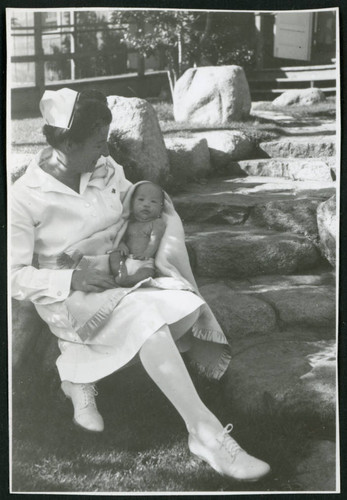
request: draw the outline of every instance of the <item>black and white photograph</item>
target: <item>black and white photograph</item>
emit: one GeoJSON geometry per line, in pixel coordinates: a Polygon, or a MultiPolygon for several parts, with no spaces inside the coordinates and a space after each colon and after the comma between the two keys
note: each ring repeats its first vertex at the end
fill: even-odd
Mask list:
{"type": "Polygon", "coordinates": [[[58,495],[241,495],[340,492],[340,437],[338,391],[338,320],[341,103],[339,8],[276,10],[212,10],[193,8],[76,7],[72,2],[69,8],[6,8],[7,66],[7,121],[8,303],[9,475],[10,493],[58,495]]]}

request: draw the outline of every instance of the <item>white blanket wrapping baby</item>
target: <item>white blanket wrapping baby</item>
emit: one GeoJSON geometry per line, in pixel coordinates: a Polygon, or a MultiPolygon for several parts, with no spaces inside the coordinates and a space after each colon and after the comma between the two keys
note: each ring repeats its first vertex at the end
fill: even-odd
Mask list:
{"type": "MultiPolygon", "coordinates": [[[[86,293],[78,291],[73,291],[65,301],[71,323],[76,332],[84,342],[96,335],[118,303],[128,294],[140,287],[150,287],[179,290],[188,290],[200,295],[191,269],[185,242],[183,226],[169,196],[165,193],[164,205],[162,215],[166,228],[155,257],[156,277],[147,279],[130,288],[117,288],[98,293],[86,293]]],[[[230,361],[230,352],[227,340],[210,307],[206,303],[202,306],[200,315],[193,327],[189,354],[191,358],[205,375],[212,378],[220,378],[225,371],[230,361]]],[[[110,251],[116,249],[126,230],[130,212],[130,203],[135,188],[144,181],[136,184],[130,188],[123,202],[123,212],[122,219],[112,226],[96,233],[90,237],[67,249],[65,253],[71,256],[77,251],[84,255],[78,265],[78,269],[84,266],[91,266],[110,273],[108,260],[110,251]]]]}

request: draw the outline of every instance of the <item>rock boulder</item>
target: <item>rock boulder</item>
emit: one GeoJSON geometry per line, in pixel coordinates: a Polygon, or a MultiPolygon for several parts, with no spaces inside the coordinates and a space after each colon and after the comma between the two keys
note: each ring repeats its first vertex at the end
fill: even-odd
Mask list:
{"type": "Polygon", "coordinates": [[[29,359],[33,357],[40,334],[41,331],[45,324],[38,314],[33,304],[27,301],[19,301],[12,299],[12,365],[14,370],[18,369],[29,361],[29,359]]]}
{"type": "Polygon", "coordinates": [[[210,154],[206,139],[202,138],[169,137],[165,137],[165,144],[169,155],[170,171],[170,175],[172,179],[173,187],[181,186],[190,181],[199,180],[206,177],[211,172],[210,154]]]}
{"type": "Polygon", "coordinates": [[[308,89],[290,90],[286,91],[283,93],[272,102],[272,106],[278,107],[294,105],[307,105],[307,106],[325,101],[326,99],[324,92],[318,88],[306,88],[308,89]]]}
{"type": "Polygon", "coordinates": [[[268,159],[256,159],[239,161],[237,164],[241,169],[249,175],[254,176],[281,177],[288,179],[303,181],[310,180],[321,181],[325,182],[334,180],[337,176],[333,174],[334,165],[326,159],[312,158],[270,158],[268,159]]]}
{"type": "Polygon", "coordinates": [[[248,83],[243,69],[239,66],[232,65],[230,66],[212,66],[188,69],[177,81],[175,86],[173,99],[174,103],[174,114],[175,120],[179,122],[187,121],[210,127],[224,125],[236,120],[241,120],[249,116],[251,105],[251,98],[248,83]]]}
{"type": "Polygon", "coordinates": [[[254,224],[266,227],[280,231],[287,231],[306,235],[314,239],[318,238],[317,215],[317,207],[319,203],[317,200],[301,199],[302,200],[275,201],[257,205],[251,210],[251,219],[254,224]]]}
{"type": "Polygon", "coordinates": [[[219,225],[221,226],[205,226],[202,230],[198,228],[190,233],[187,238],[195,255],[196,261],[195,271],[201,276],[232,278],[238,278],[269,274],[291,274],[312,268],[320,262],[321,258],[314,244],[307,238],[290,233],[278,233],[259,228],[249,227],[238,227],[219,225]]]}
{"type": "Polygon", "coordinates": [[[191,137],[198,139],[206,138],[210,153],[212,168],[218,173],[224,173],[228,167],[227,173],[230,173],[230,163],[254,156],[255,144],[247,135],[242,132],[230,130],[217,130],[215,131],[197,132],[191,133],[191,137]]]}
{"type": "Polygon", "coordinates": [[[335,421],[336,387],[335,389],[336,369],[335,340],[314,342],[279,339],[274,338],[266,340],[261,336],[258,342],[254,341],[234,356],[225,375],[225,395],[235,410],[244,413],[250,412],[257,415],[268,415],[270,410],[275,411],[280,409],[288,414],[297,415],[302,419],[310,422],[312,418],[318,418],[334,426],[335,421]]]}
{"type": "Polygon", "coordinates": [[[320,247],[323,254],[334,267],[336,263],[336,234],[337,230],[336,209],[336,194],[328,200],[320,204],[317,209],[317,220],[320,242],[320,247]]]}
{"type": "Polygon", "coordinates": [[[265,334],[275,329],[276,325],[276,317],[274,309],[264,301],[250,295],[244,294],[234,291],[226,285],[218,283],[202,286],[200,289],[201,294],[209,304],[228,339],[232,340],[252,334],[265,334]]]}
{"type": "Polygon", "coordinates": [[[261,294],[261,297],[274,307],[278,314],[279,319],[285,324],[298,324],[319,327],[334,327],[336,313],[335,296],[335,286],[300,286],[298,287],[285,289],[278,291],[269,291],[261,294]]]}
{"type": "Polygon", "coordinates": [[[303,137],[299,138],[295,137],[286,137],[275,141],[261,142],[259,145],[259,150],[264,157],[279,158],[285,158],[289,157],[294,158],[324,158],[336,156],[336,142],[334,136],[315,136],[313,137],[303,137]]]}
{"type": "Polygon", "coordinates": [[[24,373],[29,373],[38,376],[41,374],[56,376],[56,366],[55,362],[60,354],[57,337],[51,332],[45,322],[41,319],[32,303],[28,301],[18,301],[12,298],[12,329],[11,333],[12,345],[12,367],[14,375],[22,377],[24,373]]]}
{"type": "Polygon", "coordinates": [[[218,224],[223,224],[227,223],[232,225],[243,224],[248,216],[248,207],[237,206],[226,204],[216,201],[209,200],[205,202],[199,199],[193,199],[184,193],[180,195],[179,200],[174,200],[175,208],[181,218],[185,222],[204,222],[218,224]]]}
{"type": "Polygon", "coordinates": [[[159,125],[157,116],[152,106],[146,100],[135,98],[128,98],[116,96],[108,96],[108,105],[112,113],[112,122],[110,127],[109,140],[110,152],[114,159],[124,167],[125,175],[130,181],[135,182],[142,180],[149,180],[165,186],[169,177],[169,161],[167,152],[159,125]]]}

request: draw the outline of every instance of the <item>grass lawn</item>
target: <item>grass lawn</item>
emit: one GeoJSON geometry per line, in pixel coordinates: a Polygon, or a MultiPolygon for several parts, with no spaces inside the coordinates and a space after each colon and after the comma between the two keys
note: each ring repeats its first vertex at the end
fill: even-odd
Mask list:
{"type": "Polygon", "coordinates": [[[11,121],[11,136],[12,150],[14,153],[31,154],[35,154],[46,145],[46,141],[42,131],[44,123],[42,117],[15,119],[11,121]]]}
{"type": "Polygon", "coordinates": [[[297,418],[269,409],[266,415],[234,415],[227,398],[223,398],[223,383],[209,383],[193,374],[198,390],[204,401],[225,424],[232,421],[235,429],[232,434],[247,451],[268,461],[272,467],[272,474],[258,483],[240,483],[221,477],[205,464],[196,460],[189,452],[187,444],[187,434],[183,422],[168,401],[145,374],[141,366],[134,366],[109,377],[99,383],[98,406],[105,419],[105,432],[98,434],[85,432],[72,424],[72,403],[58,398],[59,382],[55,375],[49,384],[47,374],[40,377],[36,369],[36,376],[24,375],[21,383],[16,383],[13,408],[13,490],[32,492],[144,492],[241,491],[300,491],[301,487],[293,475],[294,468],[299,458],[305,457],[307,439],[317,432],[321,439],[330,438],[328,432],[320,422],[307,421],[299,414],[297,418]]]}
{"type": "Polygon", "coordinates": [[[297,119],[311,117],[332,118],[336,117],[336,97],[328,97],[324,102],[311,105],[304,106],[302,105],[298,106],[294,105],[288,106],[280,106],[282,107],[273,106],[271,102],[267,102],[263,101],[255,104],[258,110],[275,111],[280,112],[284,114],[292,116],[297,119]]]}

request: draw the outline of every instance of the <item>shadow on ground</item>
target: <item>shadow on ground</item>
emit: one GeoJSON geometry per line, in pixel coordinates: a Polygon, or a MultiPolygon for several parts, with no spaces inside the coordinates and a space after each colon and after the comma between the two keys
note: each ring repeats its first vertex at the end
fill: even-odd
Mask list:
{"type": "Polygon", "coordinates": [[[55,374],[49,384],[39,375],[24,374],[20,379],[14,380],[13,413],[13,492],[117,492],[128,491],[149,492],[168,491],[173,492],[196,491],[302,491],[302,487],[295,477],[295,465],[307,455],[306,441],[318,434],[321,440],[323,435],[326,439],[334,439],[334,429],[325,429],[321,421],[310,422],[309,429],[300,415],[295,419],[270,408],[266,418],[250,414],[237,416],[223,398],[223,383],[210,383],[192,372],[193,379],[203,400],[225,425],[232,420],[234,427],[233,436],[250,453],[269,462],[272,467],[271,475],[258,483],[239,483],[221,477],[205,464],[197,462],[189,453],[185,426],[168,401],[145,374],[141,366],[133,366],[104,379],[99,385],[98,406],[105,419],[105,432],[98,434],[88,433],[75,427],[72,422],[72,405],[61,398],[58,378],[55,374]]]}

